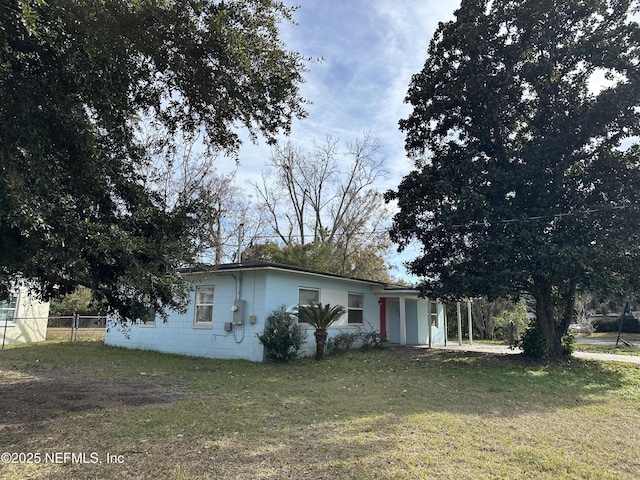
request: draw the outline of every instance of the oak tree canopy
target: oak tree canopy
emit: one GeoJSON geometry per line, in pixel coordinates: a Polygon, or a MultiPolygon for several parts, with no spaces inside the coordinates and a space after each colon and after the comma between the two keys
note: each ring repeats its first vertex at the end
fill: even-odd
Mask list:
{"type": "Polygon", "coordinates": [[[550,356],[562,356],[561,339],[573,317],[576,292],[598,286],[621,291],[638,291],[640,256],[640,59],[640,27],[633,16],[640,6],[636,0],[463,0],[455,20],[440,24],[430,44],[424,69],[413,76],[406,98],[413,112],[399,124],[406,137],[406,149],[416,166],[386,198],[397,201],[400,209],[393,222],[392,236],[402,249],[415,240],[423,247],[420,255],[408,264],[410,272],[424,277],[423,291],[445,298],[518,295],[526,291],[535,297],[537,324],[547,341],[550,356]]]}
{"type": "Polygon", "coordinates": [[[165,307],[178,308],[184,304],[184,287],[175,269],[193,262],[193,245],[198,226],[197,214],[203,206],[189,198],[166,206],[159,195],[143,181],[141,173],[149,161],[150,150],[138,134],[142,126],[167,132],[157,149],[171,148],[173,138],[200,135],[208,149],[234,154],[241,143],[236,128],[245,127],[252,136],[262,135],[272,142],[278,133],[288,132],[293,118],[305,116],[299,90],[305,69],[305,59],[296,52],[288,51],[279,37],[279,23],[290,20],[293,10],[274,0],[215,1],[211,0],[83,0],[3,0],[0,8],[0,290],[5,296],[13,281],[27,281],[34,292],[46,297],[71,291],[80,284],[90,288],[97,300],[107,300],[110,308],[122,318],[139,319],[150,309],[163,314],[165,307]]]}

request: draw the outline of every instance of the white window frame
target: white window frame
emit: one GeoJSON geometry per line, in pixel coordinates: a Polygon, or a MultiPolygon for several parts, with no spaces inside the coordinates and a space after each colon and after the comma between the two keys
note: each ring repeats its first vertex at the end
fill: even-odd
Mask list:
{"type": "MultiPolygon", "coordinates": [[[[318,288],[300,286],[298,289],[298,306],[307,305],[311,305],[307,303],[303,304],[300,303],[300,292],[303,290],[308,291],[312,291],[317,293],[317,300],[316,304],[320,302],[321,294],[321,290],[318,288]]],[[[308,323],[307,322],[303,322],[298,319],[298,322],[302,325],[308,325],[308,323]]]]}
{"type": "Polygon", "coordinates": [[[213,317],[214,295],[215,290],[213,285],[201,285],[196,287],[195,291],[194,314],[194,322],[193,324],[194,328],[204,328],[208,329],[212,328],[213,324],[213,317]],[[200,316],[198,314],[199,309],[204,307],[210,307],[211,311],[211,316],[210,320],[205,321],[199,320],[200,316]],[[209,303],[199,302],[199,292],[205,290],[210,290],[211,294],[211,302],[209,303]]]}
{"type": "MultiPolygon", "coordinates": [[[[317,301],[316,303],[320,302],[320,290],[319,288],[305,287],[299,287],[298,292],[298,306],[303,305],[303,304],[300,303],[300,292],[303,290],[308,291],[312,291],[317,293],[317,301]]],[[[304,305],[308,305],[309,304],[304,304],[304,305]]]]}
{"type": "Polygon", "coordinates": [[[430,301],[430,317],[431,327],[434,328],[439,328],[437,302],[435,301],[430,301]]]}
{"type": "Polygon", "coordinates": [[[13,294],[13,293],[9,295],[9,300],[7,301],[0,302],[0,311],[5,311],[7,312],[12,311],[11,317],[5,317],[0,320],[0,325],[3,326],[6,324],[9,325],[16,325],[16,315],[18,310],[20,297],[18,294],[13,294]],[[15,298],[15,306],[12,308],[8,308],[12,303],[15,298]]]}
{"type": "Polygon", "coordinates": [[[364,294],[357,292],[348,292],[347,299],[347,325],[364,325],[364,294]],[[360,298],[360,303],[361,307],[350,307],[350,296],[356,296],[360,298]],[[351,322],[351,311],[357,311],[361,312],[361,320],[357,322],[351,322]]]}

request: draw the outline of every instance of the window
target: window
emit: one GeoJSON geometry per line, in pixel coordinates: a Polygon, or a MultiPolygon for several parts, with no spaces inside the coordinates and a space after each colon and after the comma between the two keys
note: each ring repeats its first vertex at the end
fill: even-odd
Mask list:
{"type": "Polygon", "coordinates": [[[431,326],[437,328],[438,328],[438,320],[437,303],[435,302],[430,302],[430,308],[431,326]]]}
{"type": "MultiPolygon", "coordinates": [[[[320,292],[318,289],[306,288],[299,288],[299,295],[298,304],[299,306],[306,305],[317,305],[320,301],[320,292]]],[[[306,325],[306,322],[300,322],[304,325],[306,325]]]]}
{"type": "Polygon", "coordinates": [[[15,315],[17,307],[18,297],[15,295],[11,295],[8,300],[0,302],[0,322],[4,325],[5,321],[9,322],[15,322],[15,315]]]}
{"type": "Polygon", "coordinates": [[[317,289],[303,288],[299,288],[299,296],[298,305],[314,305],[320,302],[320,291],[317,289]]]}
{"type": "Polygon", "coordinates": [[[348,296],[348,324],[364,324],[363,315],[363,294],[349,293],[348,296]]]}
{"type": "Polygon", "coordinates": [[[213,311],[213,300],[214,286],[197,286],[196,291],[195,318],[194,323],[195,325],[210,326],[212,325],[213,311]]]}

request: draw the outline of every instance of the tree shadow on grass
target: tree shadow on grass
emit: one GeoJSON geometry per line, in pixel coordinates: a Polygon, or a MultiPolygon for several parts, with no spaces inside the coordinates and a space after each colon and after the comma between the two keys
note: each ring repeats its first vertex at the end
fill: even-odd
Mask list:
{"type": "Polygon", "coordinates": [[[390,352],[391,357],[410,363],[413,375],[420,374],[425,376],[424,386],[431,385],[432,389],[428,396],[428,410],[471,415],[488,415],[509,417],[537,411],[549,411],[602,402],[602,396],[625,388],[626,383],[621,371],[626,368],[639,368],[635,366],[571,358],[555,361],[536,361],[521,355],[415,349],[407,348],[390,352]]]}
{"type": "MultiPolygon", "coordinates": [[[[468,441],[466,430],[483,439],[486,420],[500,435],[508,436],[513,424],[528,422],[531,416],[552,418],[545,426],[553,425],[554,413],[610,401],[613,393],[623,392],[630,386],[624,372],[637,367],[578,360],[548,364],[530,361],[522,357],[406,348],[389,351],[351,352],[319,362],[307,359],[289,364],[257,364],[210,360],[197,361],[172,355],[161,358],[176,367],[164,376],[137,377],[133,379],[93,378],[86,369],[75,373],[68,365],[49,365],[47,369],[25,367],[0,370],[0,407],[7,413],[0,423],[3,436],[17,448],[40,444],[49,435],[58,438],[61,431],[81,439],[92,438],[80,422],[69,422],[79,414],[101,422],[100,434],[119,447],[124,431],[129,444],[145,442],[144,455],[128,458],[130,475],[153,476],[164,469],[178,467],[182,477],[241,478],[341,478],[374,478],[357,475],[360,468],[390,469],[386,478],[412,478],[391,464],[417,458],[421,468],[430,465],[429,454],[421,451],[421,444],[452,453],[468,441]],[[159,425],[137,434],[138,408],[147,405],[166,405],[162,410],[145,411],[159,425]],[[196,393],[186,389],[180,379],[189,370],[203,388],[196,393]],[[173,436],[167,437],[166,430],[184,435],[184,446],[173,436]],[[447,436],[450,429],[462,431],[458,438],[447,436]],[[403,450],[412,452],[403,460],[403,450]],[[106,420],[117,415],[117,423],[106,420]]],[[[158,358],[158,354],[147,352],[129,353],[132,369],[158,358]]],[[[65,470],[66,474],[88,476],[91,466],[74,465],[65,470]]],[[[120,352],[98,347],[102,359],[120,352]]],[[[500,440],[482,448],[500,449],[500,440]]],[[[577,416],[587,423],[592,417],[583,412],[577,416]]],[[[527,442],[526,434],[517,433],[517,442],[527,442]]]]}

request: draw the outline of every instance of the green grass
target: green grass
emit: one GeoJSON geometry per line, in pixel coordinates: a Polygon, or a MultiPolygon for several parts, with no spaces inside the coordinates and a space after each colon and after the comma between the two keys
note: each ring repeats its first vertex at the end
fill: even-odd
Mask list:
{"type": "MultiPolygon", "coordinates": [[[[617,347],[614,345],[598,345],[576,342],[574,345],[575,351],[597,353],[618,354],[623,355],[640,356],[640,348],[636,346],[627,346],[620,342],[617,347]]],[[[598,338],[608,340],[612,342],[616,342],[618,333],[608,332],[606,333],[594,333],[589,335],[589,338],[598,338]]],[[[640,334],[635,334],[623,333],[620,338],[627,342],[636,344],[640,343],[640,334]]],[[[500,340],[478,340],[474,339],[474,344],[497,345],[506,345],[504,341],[500,340]]],[[[457,344],[457,338],[447,340],[452,344],[457,344]]],[[[464,342],[468,342],[467,338],[464,342]]]]}
{"type": "Polygon", "coordinates": [[[550,478],[635,479],[640,477],[640,408],[640,367],[635,365],[574,360],[555,364],[530,363],[519,356],[494,356],[482,354],[404,349],[348,353],[319,362],[307,359],[288,364],[219,361],[110,348],[94,342],[70,344],[64,343],[15,347],[0,353],[0,409],[5,413],[0,421],[0,450],[10,452],[79,452],[122,455],[123,464],[57,464],[3,465],[1,478],[64,479],[83,478],[350,479],[493,479],[550,478]]]}
{"type": "Polygon", "coordinates": [[[633,346],[625,346],[623,343],[616,347],[615,345],[595,345],[591,344],[575,343],[575,351],[598,353],[614,354],[625,355],[640,356],[640,348],[633,346]]]}

